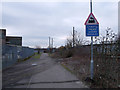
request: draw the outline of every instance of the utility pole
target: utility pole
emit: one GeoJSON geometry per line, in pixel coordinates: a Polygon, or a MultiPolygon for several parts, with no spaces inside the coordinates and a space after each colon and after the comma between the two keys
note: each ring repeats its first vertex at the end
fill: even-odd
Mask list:
{"type": "Polygon", "coordinates": [[[75,41],[75,31],[73,26],[73,47],[74,49],[75,41]]]}
{"type": "Polygon", "coordinates": [[[52,53],[53,51],[53,37],[52,39],[52,53]]]}
{"type": "Polygon", "coordinates": [[[53,47],[53,37],[52,39],[52,49],[53,47]]]}
{"type": "MultiPolygon", "coordinates": [[[[94,74],[93,76],[94,72],[94,68],[93,63],[94,65],[93,56],[93,36],[91,36],[91,69],[90,67],[91,73],[91,79],[93,79],[93,78],[94,74]]],[[[90,11],[92,14],[92,0],[90,0],[90,11]]]]}
{"type": "Polygon", "coordinates": [[[50,51],[50,36],[49,38],[49,53],[50,51]]]}

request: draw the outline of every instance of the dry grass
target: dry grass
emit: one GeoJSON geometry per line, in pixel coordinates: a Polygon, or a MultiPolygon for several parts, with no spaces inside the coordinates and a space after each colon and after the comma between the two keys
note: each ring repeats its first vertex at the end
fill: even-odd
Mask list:
{"type": "MultiPolygon", "coordinates": [[[[66,57],[66,52],[68,51],[69,53],[69,50],[66,51],[65,50],[60,52],[54,53],[55,57],[59,57],[60,58],[62,57],[64,59],[62,63],[73,72],[75,73],[78,78],[82,81],[87,83],[92,88],[117,88],[118,77],[117,76],[119,70],[116,71],[116,69],[118,69],[118,67],[115,67],[119,65],[117,64],[115,59],[109,58],[101,59],[101,55],[97,55],[96,53],[93,53],[97,56],[94,56],[94,83],[91,84],[91,82],[86,82],[86,78],[90,77],[90,47],[78,47],[80,48],[75,48],[72,53],[74,54],[71,57],[67,58],[66,57]],[[65,54],[61,56],[62,55],[59,53],[65,54]]],[[[107,57],[106,54],[105,57],[107,57]]],[[[117,63],[119,61],[118,59],[117,63]]],[[[70,51],[71,53],[71,50],[70,51]]]]}

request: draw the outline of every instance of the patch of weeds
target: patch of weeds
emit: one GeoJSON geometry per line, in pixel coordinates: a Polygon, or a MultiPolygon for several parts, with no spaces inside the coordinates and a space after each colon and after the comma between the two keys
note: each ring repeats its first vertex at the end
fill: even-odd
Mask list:
{"type": "Polygon", "coordinates": [[[73,74],[76,74],[66,66],[63,64],[61,64],[65,69],[73,74]]]}
{"type": "Polygon", "coordinates": [[[26,58],[22,60],[19,59],[18,62],[26,61],[27,60],[34,56],[36,54],[33,54],[33,55],[26,58]]]}
{"type": "Polygon", "coordinates": [[[41,55],[41,52],[40,54],[36,54],[34,57],[35,59],[39,59],[41,55]]]}

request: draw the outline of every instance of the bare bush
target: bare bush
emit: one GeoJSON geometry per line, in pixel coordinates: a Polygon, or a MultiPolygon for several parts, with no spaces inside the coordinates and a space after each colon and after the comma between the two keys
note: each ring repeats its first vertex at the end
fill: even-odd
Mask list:
{"type": "Polygon", "coordinates": [[[67,38],[67,40],[66,40],[66,47],[70,48],[75,46],[80,46],[83,45],[83,42],[84,41],[82,35],[79,33],[76,30],[74,34],[74,38],[72,32],[69,37],[67,38]],[[75,43],[73,44],[73,43],[75,43]],[[73,46],[73,45],[75,45],[73,46]]]}
{"type": "Polygon", "coordinates": [[[97,37],[95,38],[95,42],[97,43],[94,49],[94,55],[95,59],[94,57],[95,61],[94,59],[95,63],[94,67],[95,69],[95,80],[98,85],[101,85],[101,87],[110,88],[116,88],[118,85],[118,70],[119,72],[118,67],[118,52],[119,54],[118,49],[119,49],[118,46],[118,42],[116,41],[117,39],[117,35],[114,33],[113,32],[111,29],[112,28],[107,28],[106,31],[106,35],[101,37],[97,37]]]}

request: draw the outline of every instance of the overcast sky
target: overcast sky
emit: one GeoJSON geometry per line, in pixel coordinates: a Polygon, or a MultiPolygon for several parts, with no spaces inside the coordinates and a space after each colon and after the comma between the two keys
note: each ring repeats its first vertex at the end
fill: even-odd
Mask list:
{"type": "MultiPolygon", "coordinates": [[[[84,24],[89,14],[89,2],[3,2],[2,5],[2,28],[6,28],[7,30],[7,35],[12,36],[12,35],[17,36],[22,36],[23,38],[23,46],[35,46],[48,47],[48,38],[49,36],[53,38],[54,38],[54,46],[56,46],[57,47],[65,44],[66,37],[70,35],[70,32],[72,32],[72,27],[74,26],[76,31],[81,33],[83,37],[87,39],[91,38],[89,37],[86,38],[85,33],[85,26],[84,24]]],[[[97,19],[100,25],[100,34],[104,35],[105,34],[105,30],[107,27],[111,27],[113,31],[117,33],[118,31],[118,3],[116,2],[94,2],[93,5],[93,13],[97,19]]]]}

